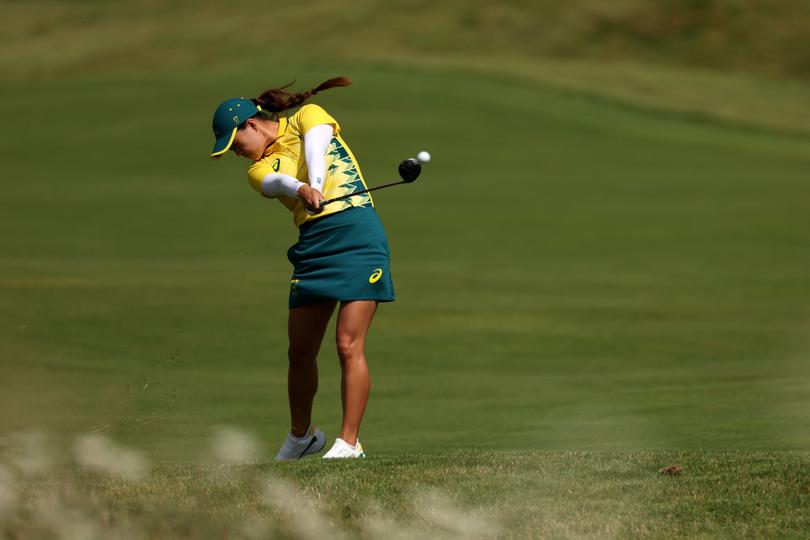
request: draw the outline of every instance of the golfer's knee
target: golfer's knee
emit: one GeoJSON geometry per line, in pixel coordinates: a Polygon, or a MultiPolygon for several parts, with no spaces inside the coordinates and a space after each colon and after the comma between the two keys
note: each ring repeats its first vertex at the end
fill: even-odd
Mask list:
{"type": "Polygon", "coordinates": [[[338,355],[342,362],[346,362],[363,356],[364,341],[356,336],[349,334],[344,334],[338,333],[336,339],[336,343],[338,355]]]}
{"type": "Polygon", "coordinates": [[[305,343],[295,344],[291,343],[288,349],[288,359],[291,364],[305,364],[315,362],[318,351],[318,347],[314,347],[310,344],[305,343]]]}

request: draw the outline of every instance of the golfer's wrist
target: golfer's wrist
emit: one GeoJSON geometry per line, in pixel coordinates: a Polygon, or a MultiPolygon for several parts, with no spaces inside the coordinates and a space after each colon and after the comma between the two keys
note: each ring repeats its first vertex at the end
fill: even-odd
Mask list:
{"type": "Polygon", "coordinates": [[[308,186],[315,190],[322,194],[323,194],[323,178],[319,177],[313,179],[311,178],[308,186]]]}
{"type": "Polygon", "coordinates": [[[298,193],[302,186],[307,185],[297,180],[287,180],[282,187],[282,191],[286,191],[285,195],[293,197],[297,196],[298,193]]]}
{"type": "Polygon", "coordinates": [[[308,194],[307,190],[309,190],[313,188],[309,185],[305,183],[300,183],[296,190],[296,194],[299,198],[303,198],[307,196],[308,194]]]}

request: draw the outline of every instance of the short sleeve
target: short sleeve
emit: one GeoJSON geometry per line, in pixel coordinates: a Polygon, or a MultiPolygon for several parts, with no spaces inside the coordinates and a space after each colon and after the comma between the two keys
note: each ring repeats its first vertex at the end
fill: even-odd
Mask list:
{"type": "Polygon", "coordinates": [[[340,127],[336,120],[321,107],[315,104],[307,104],[300,109],[295,115],[297,122],[296,126],[302,136],[308,132],[312,128],[318,125],[325,124],[331,125],[335,134],[339,133],[340,127]]]}
{"type": "Polygon", "coordinates": [[[258,166],[254,165],[249,168],[248,173],[248,179],[250,184],[252,188],[258,192],[263,195],[262,188],[262,181],[264,177],[272,171],[268,166],[258,166]]]}

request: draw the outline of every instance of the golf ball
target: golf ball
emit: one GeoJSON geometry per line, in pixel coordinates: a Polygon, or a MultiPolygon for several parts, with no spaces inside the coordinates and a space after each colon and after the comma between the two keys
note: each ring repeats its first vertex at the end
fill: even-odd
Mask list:
{"type": "Polygon", "coordinates": [[[425,162],[423,163],[429,162],[431,158],[430,154],[426,151],[420,151],[417,156],[417,159],[421,162],[425,162]]]}

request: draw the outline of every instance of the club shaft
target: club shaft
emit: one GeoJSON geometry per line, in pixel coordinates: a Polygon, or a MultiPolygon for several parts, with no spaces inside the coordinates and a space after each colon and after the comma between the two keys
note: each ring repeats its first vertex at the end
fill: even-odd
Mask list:
{"type": "Polygon", "coordinates": [[[321,208],[331,203],[349,198],[358,195],[370,192],[376,190],[400,184],[405,183],[404,181],[399,181],[382,185],[356,192],[350,193],[337,197],[332,198],[327,200],[321,201],[321,208]]]}

